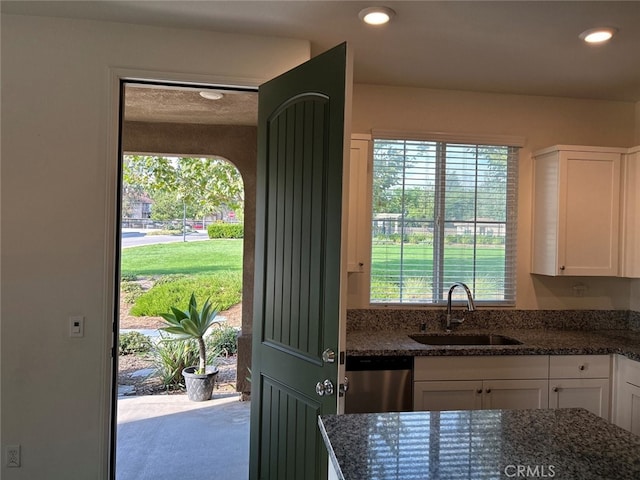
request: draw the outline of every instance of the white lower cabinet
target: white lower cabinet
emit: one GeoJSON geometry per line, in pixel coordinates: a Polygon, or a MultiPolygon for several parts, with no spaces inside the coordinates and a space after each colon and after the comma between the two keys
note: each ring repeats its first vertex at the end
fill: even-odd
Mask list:
{"type": "Polygon", "coordinates": [[[537,379],[528,380],[524,379],[522,380],[487,380],[483,382],[484,389],[483,396],[483,408],[488,409],[530,409],[547,408],[548,404],[548,384],[547,380],[537,379]]]}
{"type": "Polygon", "coordinates": [[[640,436],[640,363],[617,355],[615,403],[614,423],[619,426],[640,436]]]}
{"type": "Polygon", "coordinates": [[[478,357],[416,357],[414,364],[414,410],[449,410],[546,408],[548,404],[548,356],[484,356],[478,357]]]}
{"type": "Polygon", "coordinates": [[[610,420],[610,382],[611,360],[610,355],[562,355],[558,356],[550,356],[549,387],[549,408],[584,408],[605,419],[610,420]]]}
{"type": "Polygon", "coordinates": [[[333,463],[330,458],[329,460],[328,469],[328,480],[339,480],[339,476],[333,464],[333,463]]]}
{"type": "Polygon", "coordinates": [[[414,383],[414,401],[413,406],[414,410],[473,410],[482,409],[482,396],[483,388],[482,381],[421,381],[414,383]]]}
{"type": "Polygon", "coordinates": [[[465,410],[488,409],[520,409],[547,408],[548,382],[544,380],[478,380],[476,381],[422,381],[414,383],[414,410],[465,410]]]}
{"type": "MultiPolygon", "coordinates": [[[[611,359],[609,355],[535,355],[521,356],[416,357],[414,363],[414,410],[526,409],[545,408],[584,408],[606,419],[610,419],[610,389],[611,359]]],[[[625,401],[627,416],[626,423],[634,422],[640,431],[640,363],[638,363],[638,383],[634,386],[627,383],[625,401]]]]}
{"type": "Polygon", "coordinates": [[[550,379],[549,404],[549,408],[583,408],[605,419],[609,420],[609,379],[550,379]]]}

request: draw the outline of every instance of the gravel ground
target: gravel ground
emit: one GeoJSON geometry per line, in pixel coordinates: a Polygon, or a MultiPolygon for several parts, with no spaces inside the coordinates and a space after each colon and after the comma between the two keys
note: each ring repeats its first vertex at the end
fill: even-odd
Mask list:
{"type": "MultiPolygon", "coordinates": [[[[153,362],[147,357],[136,355],[120,355],[118,360],[119,364],[118,379],[119,385],[127,385],[134,386],[134,395],[145,395],[167,393],[166,389],[162,386],[160,381],[157,377],[151,376],[135,375],[139,370],[153,368],[153,362]]],[[[220,358],[218,362],[219,373],[217,378],[216,391],[223,392],[235,392],[237,359],[235,355],[225,358],[220,358]]],[[[121,302],[120,309],[121,313],[120,320],[120,329],[155,329],[165,325],[160,317],[134,317],[129,315],[130,305],[121,302]]],[[[241,327],[242,305],[238,304],[228,310],[218,313],[227,319],[226,324],[236,327],[241,327]]],[[[184,393],[182,390],[168,393],[184,393]]]]}

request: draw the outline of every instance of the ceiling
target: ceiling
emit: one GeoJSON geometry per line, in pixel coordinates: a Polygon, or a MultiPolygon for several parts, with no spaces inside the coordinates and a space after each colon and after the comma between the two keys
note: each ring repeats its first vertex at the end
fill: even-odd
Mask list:
{"type": "Polygon", "coordinates": [[[169,88],[130,84],[125,87],[125,102],[124,117],[126,121],[180,123],[219,125],[235,125],[252,126],[257,125],[257,92],[242,92],[216,89],[212,91],[224,94],[222,98],[215,100],[206,99],[201,96],[202,89],[178,88],[169,88]]]}
{"type": "MultiPolygon", "coordinates": [[[[640,101],[640,1],[538,1],[487,2],[483,1],[273,1],[195,1],[185,0],[163,1],[11,1],[3,0],[0,5],[3,12],[10,13],[83,18],[152,25],[308,39],[314,55],[347,40],[355,52],[354,81],[360,83],[456,90],[581,98],[635,102],[640,101]],[[391,24],[381,27],[367,27],[358,20],[358,12],[366,6],[385,4],[397,12],[391,24]],[[609,44],[596,47],[584,45],[577,36],[583,31],[596,26],[616,27],[620,32],[609,44]]],[[[176,90],[165,92],[136,92],[153,102],[161,95],[165,102],[162,114],[166,115],[176,90]]],[[[201,100],[190,104],[194,109],[203,108],[201,100]]],[[[199,122],[206,123],[206,115],[200,112],[199,122]]],[[[142,107],[135,115],[144,115],[142,107]]]]}

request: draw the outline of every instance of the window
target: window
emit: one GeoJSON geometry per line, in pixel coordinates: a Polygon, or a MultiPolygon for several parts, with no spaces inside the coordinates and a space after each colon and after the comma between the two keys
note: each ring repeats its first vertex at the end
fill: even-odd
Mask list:
{"type": "Polygon", "coordinates": [[[515,251],[518,147],[400,139],[375,139],[373,149],[373,190],[371,280],[370,299],[372,303],[413,303],[436,304],[445,302],[449,287],[453,282],[465,282],[472,291],[475,301],[502,305],[515,303],[515,251]]]}

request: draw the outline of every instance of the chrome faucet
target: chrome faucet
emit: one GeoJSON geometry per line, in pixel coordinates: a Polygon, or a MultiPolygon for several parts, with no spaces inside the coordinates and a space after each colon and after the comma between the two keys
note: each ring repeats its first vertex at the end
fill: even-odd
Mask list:
{"type": "Polygon", "coordinates": [[[452,325],[459,325],[463,323],[465,319],[452,319],[452,294],[453,290],[457,287],[461,287],[465,290],[467,297],[467,303],[468,311],[473,312],[475,309],[475,305],[472,294],[470,290],[467,285],[461,282],[454,282],[451,286],[448,292],[447,304],[446,321],[445,327],[447,331],[451,331],[452,325]]]}

